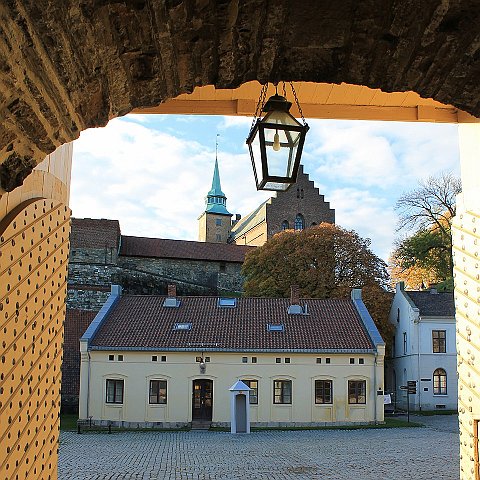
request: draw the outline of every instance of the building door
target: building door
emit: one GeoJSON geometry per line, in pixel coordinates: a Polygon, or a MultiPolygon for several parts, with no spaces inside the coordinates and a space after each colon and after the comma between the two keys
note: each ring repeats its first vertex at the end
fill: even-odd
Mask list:
{"type": "Polygon", "coordinates": [[[212,421],[213,394],[213,381],[205,379],[198,379],[193,381],[192,402],[192,420],[212,421]]]}

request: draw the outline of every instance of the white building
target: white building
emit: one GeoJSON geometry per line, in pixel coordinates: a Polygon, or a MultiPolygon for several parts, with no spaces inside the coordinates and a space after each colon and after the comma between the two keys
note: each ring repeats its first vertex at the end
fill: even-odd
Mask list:
{"type": "Polygon", "coordinates": [[[361,299],[361,290],[353,290],[351,299],[299,299],[295,294],[292,299],[191,297],[176,297],[172,288],[167,296],[145,296],[121,295],[120,287],[113,286],[110,298],[80,340],[81,368],[79,418],[122,425],[158,426],[172,428],[200,422],[222,426],[230,426],[231,385],[240,380],[250,387],[249,417],[254,426],[350,424],[383,422],[384,343],[361,299]]]}
{"type": "Polygon", "coordinates": [[[387,378],[388,388],[396,394],[396,407],[406,408],[407,392],[399,387],[407,385],[407,381],[416,381],[416,394],[409,394],[410,408],[416,410],[457,409],[456,341],[455,336],[455,313],[453,292],[438,292],[434,289],[423,291],[405,291],[403,281],[397,284],[389,319],[396,328],[392,351],[392,366],[387,369],[387,378]]]}

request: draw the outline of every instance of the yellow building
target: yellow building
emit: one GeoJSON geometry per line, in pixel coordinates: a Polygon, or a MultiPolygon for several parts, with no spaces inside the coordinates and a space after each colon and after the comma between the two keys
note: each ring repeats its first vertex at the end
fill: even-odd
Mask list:
{"type": "Polygon", "coordinates": [[[113,285],[111,296],[81,339],[80,419],[88,419],[105,424],[173,428],[197,423],[227,427],[230,421],[230,386],[240,379],[250,387],[250,418],[253,425],[269,426],[288,425],[314,425],[383,422],[383,387],[384,343],[361,299],[361,290],[353,290],[351,299],[298,299],[294,292],[291,299],[193,297],[176,297],[172,289],[167,296],[144,296],[122,295],[120,287],[113,285]]]}

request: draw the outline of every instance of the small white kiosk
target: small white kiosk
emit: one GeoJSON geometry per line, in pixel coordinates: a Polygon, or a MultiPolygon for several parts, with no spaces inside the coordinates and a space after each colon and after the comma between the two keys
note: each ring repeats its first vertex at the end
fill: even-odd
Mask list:
{"type": "Polygon", "coordinates": [[[239,380],[228,389],[231,393],[231,434],[240,433],[250,433],[250,406],[249,397],[251,389],[244,383],[239,380]]]}

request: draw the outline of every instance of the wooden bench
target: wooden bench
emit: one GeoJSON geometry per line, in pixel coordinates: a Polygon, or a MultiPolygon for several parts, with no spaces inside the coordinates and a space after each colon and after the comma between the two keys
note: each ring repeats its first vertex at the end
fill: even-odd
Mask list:
{"type": "Polygon", "coordinates": [[[111,424],[106,425],[102,425],[95,423],[91,416],[87,419],[78,419],[77,422],[77,432],[79,435],[82,431],[91,430],[108,430],[109,435],[111,432],[111,424]]]}

